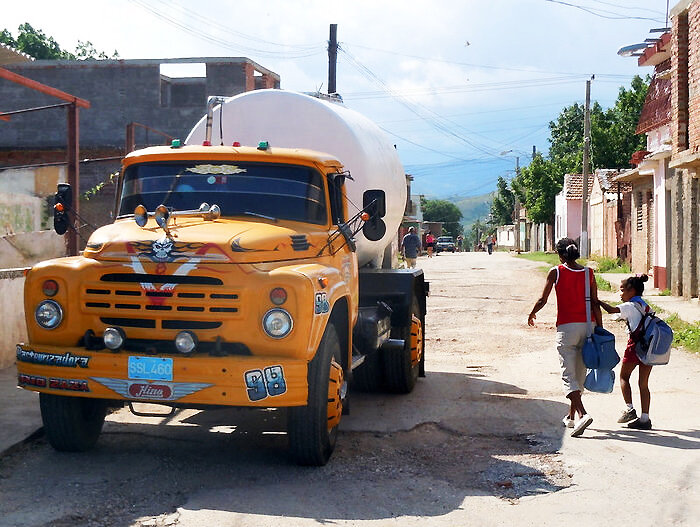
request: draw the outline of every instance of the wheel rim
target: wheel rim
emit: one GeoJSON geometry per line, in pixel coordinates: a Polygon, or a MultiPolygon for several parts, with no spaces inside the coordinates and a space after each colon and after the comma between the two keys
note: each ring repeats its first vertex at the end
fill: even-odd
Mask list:
{"type": "Polygon", "coordinates": [[[414,314],[412,317],[410,342],[411,350],[411,365],[415,366],[420,362],[422,354],[422,346],[423,334],[421,321],[414,314]]]}
{"type": "Polygon", "coordinates": [[[339,424],[342,413],[343,403],[344,377],[342,367],[333,359],[330,366],[328,389],[327,419],[329,432],[339,424]]]}

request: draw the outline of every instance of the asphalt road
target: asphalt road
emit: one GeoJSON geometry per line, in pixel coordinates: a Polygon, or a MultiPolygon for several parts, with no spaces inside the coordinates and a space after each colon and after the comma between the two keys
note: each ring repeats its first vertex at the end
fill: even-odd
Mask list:
{"type": "MultiPolygon", "coordinates": [[[[352,414],[343,418],[337,449],[327,467],[301,469],[287,458],[283,411],[182,411],[171,418],[138,418],[123,410],[110,416],[95,450],[84,454],[57,453],[40,437],[0,458],[0,526],[174,526],[421,525],[645,526],[650,525],[697,525],[700,517],[700,436],[698,412],[700,400],[700,358],[676,349],[668,366],[655,368],[651,376],[653,432],[630,431],[615,423],[623,403],[617,387],[611,395],[585,394],[584,401],[595,420],[582,438],[569,438],[560,421],[567,408],[561,391],[558,360],[554,347],[554,297],[538,315],[537,328],[527,328],[526,317],[545,280],[537,264],[499,253],[442,254],[438,257],[418,259],[432,285],[427,324],[426,375],[410,395],[352,394],[352,414]]],[[[617,333],[619,350],[626,340],[621,323],[605,323],[617,333]]]]}

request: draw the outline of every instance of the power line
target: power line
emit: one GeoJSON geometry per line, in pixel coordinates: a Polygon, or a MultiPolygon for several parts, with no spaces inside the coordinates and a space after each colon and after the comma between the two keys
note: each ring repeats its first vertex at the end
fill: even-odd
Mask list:
{"type": "Polygon", "coordinates": [[[616,20],[645,20],[664,23],[664,19],[636,16],[629,16],[606,10],[598,9],[570,3],[559,0],[543,0],[546,2],[553,3],[575,8],[596,16],[607,19],[616,20]]]}

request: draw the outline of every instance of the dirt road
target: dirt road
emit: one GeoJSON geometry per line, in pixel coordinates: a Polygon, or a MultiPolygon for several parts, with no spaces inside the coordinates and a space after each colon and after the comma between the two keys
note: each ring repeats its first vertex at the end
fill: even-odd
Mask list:
{"type": "MultiPolygon", "coordinates": [[[[239,411],[181,412],[172,419],[137,418],[124,411],[111,415],[96,449],[84,455],[56,453],[40,438],[0,460],[0,525],[5,526],[182,526],[411,525],[614,525],[618,526],[695,525],[700,517],[700,417],[700,358],[676,350],[669,366],[655,368],[651,378],[653,432],[628,431],[615,423],[623,402],[617,390],[611,395],[586,395],[584,401],[595,421],[582,438],[569,438],[560,422],[567,409],[561,391],[558,361],[554,348],[554,297],[538,316],[537,328],[527,328],[526,317],[545,280],[537,265],[505,254],[463,253],[418,260],[432,284],[427,323],[427,376],[409,396],[353,394],[351,416],[345,416],[335,455],[325,468],[301,468],[291,464],[286,455],[283,411],[255,414],[239,411]]],[[[618,349],[624,344],[623,326],[607,321],[618,335],[618,349]]]]}

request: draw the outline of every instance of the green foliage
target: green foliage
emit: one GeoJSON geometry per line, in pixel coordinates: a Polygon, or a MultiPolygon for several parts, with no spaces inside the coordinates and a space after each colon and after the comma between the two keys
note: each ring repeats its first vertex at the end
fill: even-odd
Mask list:
{"type": "Polygon", "coordinates": [[[531,163],[520,171],[514,182],[514,188],[528,212],[528,217],[535,223],[553,223],[555,207],[555,196],[561,191],[563,184],[563,176],[559,177],[553,163],[538,153],[534,157],[531,163]]]}
{"type": "Polygon", "coordinates": [[[688,323],[682,320],[675,314],[665,319],[674,332],[674,339],[673,343],[676,345],[682,346],[688,350],[696,353],[700,353],[700,323],[688,323]]]}
{"type": "Polygon", "coordinates": [[[448,234],[456,238],[462,231],[462,227],[460,222],[462,218],[462,213],[456,205],[446,200],[432,200],[421,198],[421,206],[423,213],[424,221],[431,222],[443,222],[443,230],[448,234]]]}
{"type": "Polygon", "coordinates": [[[598,272],[603,273],[631,273],[629,265],[618,258],[612,258],[604,256],[592,256],[591,260],[595,261],[597,265],[596,267],[598,272]]]}
{"type": "Polygon", "coordinates": [[[602,278],[598,273],[594,275],[598,290],[608,291],[612,291],[612,285],[606,280],[602,278]]]}
{"type": "Polygon", "coordinates": [[[103,181],[99,183],[95,186],[88,190],[79,197],[87,202],[88,201],[102,191],[103,188],[108,185],[114,185],[118,183],[119,171],[112,173],[103,181]]]}
{"type": "MultiPolygon", "coordinates": [[[[591,106],[591,169],[602,168],[623,168],[630,167],[630,159],[634,152],[645,148],[645,134],[636,135],[636,128],[647,93],[650,78],[645,80],[638,76],[634,76],[629,89],[621,86],[615,105],[605,111],[596,101],[591,106]]],[[[582,173],[584,122],[584,106],[576,103],[571,106],[565,107],[555,121],[550,122],[550,159],[556,167],[557,175],[562,176],[567,173],[582,173]]]]}
{"type": "Polygon", "coordinates": [[[659,296],[671,296],[671,292],[670,289],[663,289],[663,290],[659,292],[659,296]]]}
{"type": "Polygon", "coordinates": [[[533,261],[538,261],[545,262],[549,265],[548,269],[561,263],[557,254],[555,253],[549,253],[537,251],[532,252],[518,254],[517,257],[528,260],[533,261]]]}
{"type": "Polygon", "coordinates": [[[57,60],[61,59],[70,60],[75,60],[119,58],[119,54],[115,51],[111,58],[103,52],[98,52],[89,41],[84,42],[78,41],[78,45],[74,53],[62,50],[58,43],[50,36],[45,35],[43,31],[38,29],[33,28],[30,24],[25,22],[18,27],[18,34],[16,39],[7,28],[0,31],[0,42],[1,42],[27,54],[38,60],[57,60]]]}
{"type": "Polygon", "coordinates": [[[505,178],[499,176],[497,183],[497,190],[493,199],[490,211],[493,224],[498,225],[513,224],[513,219],[515,195],[509,187],[505,178]]]}

